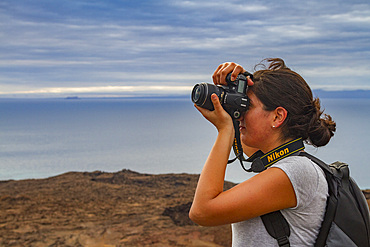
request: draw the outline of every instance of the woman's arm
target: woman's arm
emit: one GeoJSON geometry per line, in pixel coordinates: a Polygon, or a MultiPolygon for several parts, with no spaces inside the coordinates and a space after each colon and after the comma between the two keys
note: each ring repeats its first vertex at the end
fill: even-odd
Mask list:
{"type": "Polygon", "coordinates": [[[227,163],[231,149],[234,137],[234,129],[231,118],[222,107],[216,94],[212,94],[211,99],[214,105],[214,111],[210,111],[196,106],[199,111],[201,112],[204,117],[214,124],[218,131],[218,135],[213,147],[207,159],[200,176],[196,190],[195,195],[189,216],[193,221],[198,222],[205,216],[207,217],[203,211],[203,210],[208,208],[215,198],[217,198],[223,190],[224,179],[227,163]]]}
{"type": "Polygon", "coordinates": [[[212,99],[215,109],[213,112],[197,107],[205,117],[215,125],[219,133],[213,147],[205,164],[199,179],[192,206],[189,213],[189,217],[195,222],[201,225],[208,226],[220,225],[242,221],[274,211],[296,206],[296,197],[291,182],[285,173],[278,168],[271,168],[234,187],[227,191],[223,191],[224,178],[228,159],[232,143],[234,136],[234,132],[230,116],[225,112],[220,104],[216,95],[212,95],[212,99]]]}
{"type": "MultiPolygon", "coordinates": [[[[278,168],[271,168],[234,187],[227,191],[223,192],[223,187],[226,168],[234,137],[234,130],[231,118],[222,107],[216,95],[212,95],[211,99],[214,105],[215,111],[210,111],[196,106],[203,116],[216,126],[218,132],[218,136],[201,173],[196,190],[192,206],[189,213],[189,217],[195,222],[201,225],[210,226],[232,223],[242,221],[274,211],[296,206],[296,199],[292,184],[286,174],[278,168]]],[[[214,84],[225,84],[224,77],[231,72],[235,77],[240,73],[245,71],[240,65],[233,63],[224,63],[218,67],[213,76],[214,84]]],[[[258,150],[244,146],[247,156],[258,150]]],[[[253,82],[249,79],[247,85],[252,86],[253,82]]]]}
{"type": "Polygon", "coordinates": [[[233,223],[242,221],[257,217],[270,212],[296,206],[296,199],[293,188],[289,179],[283,171],[278,168],[271,168],[238,185],[227,191],[218,193],[217,196],[211,199],[204,196],[202,200],[194,200],[190,213],[190,218],[199,225],[208,226],[213,226],[233,223]]]}

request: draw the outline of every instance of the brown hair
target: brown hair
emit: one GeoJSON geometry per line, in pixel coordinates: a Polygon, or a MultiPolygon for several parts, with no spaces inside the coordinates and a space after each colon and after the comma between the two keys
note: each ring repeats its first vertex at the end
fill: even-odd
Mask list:
{"type": "Polygon", "coordinates": [[[286,109],[288,113],[287,117],[282,126],[282,133],[284,139],[301,137],[309,143],[316,147],[325,146],[334,134],[336,128],[336,124],[330,115],[324,114],[321,108],[319,98],[313,99],[312,91],[304,79],[298,74],[287,67],[282,59],[278,58],[272,58],[263,60],[269,63],[268,69],[262,62],[255,67],[264,66],[264,69],[256,71],[253,75],[253,80],[255,84],[250,89],[264,105],[265,110],[272,111],[280,106],[286,109]]]}

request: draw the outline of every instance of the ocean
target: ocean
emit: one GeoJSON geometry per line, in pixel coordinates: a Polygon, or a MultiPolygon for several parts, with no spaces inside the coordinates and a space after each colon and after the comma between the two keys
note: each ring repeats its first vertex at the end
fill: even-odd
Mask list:
{"type": "MultiPolygon", "coordinates": [[[[157,174],[166,173],[200,173],[217,134],[215,127],[205,120],[194,107],[189,97],[165,98],[104,98],[60,99],[0,99],[0,180],[17,179],[44,178],[71,171],[100,171],[113,172],[128,169],[143,173],[157,174]]],[[[370,99],[337,99],[324,98],[320,100],[326,112],[332,116],[337,123],[337,132],[328,146],[318,149],[308,146],[306,150],[327,162],[344,161],[350,165],[351,174],[362,189],[370,189],[370,165],[366,153],[369,146],[370,99]]],[[[226,180],[238,183],[254,175],[243,171],[239,162],[228,165],[226,180]]]]}

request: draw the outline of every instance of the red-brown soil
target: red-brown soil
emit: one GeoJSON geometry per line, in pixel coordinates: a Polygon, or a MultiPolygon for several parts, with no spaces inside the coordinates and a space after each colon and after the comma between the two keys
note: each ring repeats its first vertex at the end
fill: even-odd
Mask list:
{"type": "MultiPolygon", "coordinates": [[[[141,174],[127,170],[115,173],[104,173],[100,172],[86,173],[67,173],[59,176],[43,179],[0,182],[0,246],[136,246],[230,246],[231,239],[230,226],[211,227],[201,227],[193,224],[188,217],[188,213],[199,175],[179,174],[153,175],[141,174]]],[[[226,183],[230,187],[232,183],[226,183]]]]}
{"type": "MultiPolygon", "coordinates": [[[[188,217],[189,210],[199,175],[181,174],[170,174],[156,175],[142,174],[127,170],[114,173],[105,173],[101,172],[85,173],[72,172],[45,179],[40,179],[13,181],[0,181],[0,246],[136,246],[214,246],[231,246],[231,233],[230,226],[210,227],[201,227],[192,223],[188,217]]],[[[370,191],[364,191],[370,205],[370,191]]],[[[224,188],[230,188],[234,184],[226,182],[224,188]]]]}

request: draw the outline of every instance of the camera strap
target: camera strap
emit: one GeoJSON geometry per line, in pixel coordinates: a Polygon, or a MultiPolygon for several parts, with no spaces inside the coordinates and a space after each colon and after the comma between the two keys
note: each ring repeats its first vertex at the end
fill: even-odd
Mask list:
{"type": "Polygon", "coordinates": [[[228,163],[232,163],[237,159],[239,159],[241,165],[244,170],[248,172],[254,172],[258,173],[261,172],[280,160],[291,155],[297,154],[300,151],[304,149],[304,146],[302,138],[299,138],[288,142],[276,148],[265,154],[260,150],[255,153],[246,160],[244,156],[240,138],[239,125],[238,121],[234,120],[235,138],[234,137],[233,149],[236,156],[234,159],[228,161],[228,163]],[[244,166],[243,161],[252,162],[251,166],[248,170],[244,166]]]}
{"type": "MultiPolygon", "coordinates": [[[[282,159],[289,156],[294,155],[305,148],[303,142],[302,138],[297,138],[282,145],[272,150],[267,153],[262,155],[263,156],[255,157],[252,161],[251,167],[249,170],[252,172],[260,172],[266,169],[282,159]]],[[[251,158],[253,157],[252,155],[251,158]]]]}
{"type": "Polygon", "coordinates": [[[237,156],[233,159],[228,161],[228,163],[232,163],[233,162],[237,159],[240,159],[244,161],[246,160],[243,155],[243,149],[241,144],[239,126],[239,121],[233,119],[233,124],[235,132],[235,135],[233,144],[233,148],[234,154],[237,156]]]}
{"type": "Polygon", "coordinates": [[[238,159],[240,162],[241,167],[247,172],[251,172],[251,170],[250,169],[246,169],[243,163],[243,161],[251,162],[258,157],[259,157],[265,154],[261,151],[260,150],[247,159],[245,158],[243,154],[243,150],[240,137],[239,125],[239,121],[238,121],[235,119],[233,119],[233,123],[235,132],[235,135],[233,145],[233,150],[236,157],[235,158],[228,161],[228,164],[232,163],[238,159]]]}

